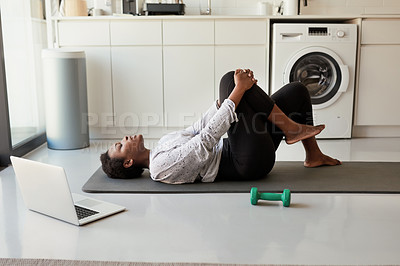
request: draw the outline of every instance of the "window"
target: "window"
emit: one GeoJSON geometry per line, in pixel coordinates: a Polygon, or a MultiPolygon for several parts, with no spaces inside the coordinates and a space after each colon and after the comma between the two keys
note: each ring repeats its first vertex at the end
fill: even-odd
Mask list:
{"type": "Polygon", "coordinates": [[[1,0],[0,5],[0,19],[1,23],[0,34],[0,115],[0,167],[8,164],[10,155],[21,156],[45,142],[45,128],[43,86],[41,60],[41,50],[47,46],[46,22],[43,15],[43,7],[44,1],[38,0],[19,0],[7,1],[1,0]]]}

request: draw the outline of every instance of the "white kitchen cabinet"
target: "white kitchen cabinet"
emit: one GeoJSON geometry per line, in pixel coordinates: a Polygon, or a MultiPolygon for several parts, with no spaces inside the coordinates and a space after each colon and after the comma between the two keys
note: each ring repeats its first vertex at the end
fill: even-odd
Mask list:
{"type": "Polygon", "coordinates": [[[265,87],[266,73],[266,46],[253,46],[249,47],[245,46],[215,46],[215,96],[218,97],[219,95],[219,83],[221,78],[226,72],[240,68],[248,68],[253,70],[255,77],[258,81],[259,86],[266,91],[269,89],[265,87]]]}
{"type": "Polygon", "coordinates": [[[196,18],[178,19],[171,18],[165,19],[150,18],[142,19],[79,19],[75,20],[67,19],[57,20],[57,46],[69,48],[80,48],[87,51],[88,68],[89,112],[93,113],[92,125],[104,127],[114,126],[118,133],[131,134],[135,128],[140,129],[144,127],[174,129],[189,126],[199,118],[218,97],[219,80],[226,72],[239,68],[249,68],[254,71],[261,87],[266,90],[267,68],[267,20],[259,18],[227,19],[196,18]]]}
{"type": "Polygon", "coordinates": [[[111,21],[110,23],[111,45],[162,45],[162,21],[160,20],[133,21],[130,20],[122,21],[111,21]]]}
{"type": "Polygon", "coordinates": [[[181,20],[167,20],[163,22],[163,44],[166,45],[214,45],[214,20],[189,20],[185,21],[181,20]]]}
{"type": "Polygon", "coordinates": [[[400,106],[399,102],[400,96],[400,89],[398,85],[398,78],[400,75],[400,69],[399,65],[400,59],[400,35],[391,30],[397,29],[400,25],[400,20],[375,20],[371,19],[362,21],[362,29],[358,86],[355,119],[355,126],[400,126],[400,106]]]}
{"type": "Polygon", "coordinates": [[[266,91],[268,91],[266,84],[266,74],[267,70],[266,66],[267,58],[267,21],[264,19],[241,19],[237,20],[228,19],[224,20],[215,20],[215,96],[218,97],[219,93],[219,85],[220,79],[226,72],[240,68],[248,68],[254,71],[255,76],[258,80],[258,85],[266,91]]]}
{"type": "Polygon", "coordinates": [[[130,20],[110,21],[113,87],[115,119],[115,126],[127,134],[131,134],[134,130],[140,127],[158,127],[163,126],[163,92],[162,69],[162,20],[148,20],[144,21],[130,20]]]}
{"type": "Polygon", "coordinates": [[[110,45],[109,21],[94,21],[86,20],[71,21],[65,20],[67,21],[58,21],[58,46],[101,46],[110,45]]]}
{"type": "Polygon", "coordinates": [[[198,119],[211,105],[214,100],[214,46],[166,46],[164,49],[164,96],[166,125],[169,127],[185,127],[190,125],[198,119]]]}
{"type": "Polygon", "coordinates": [[[241,45],[254,44],[265,45],[267,41],[267,21],[264,19],[224,19],[220,20],[215,20],[215,45],[223,45],[227,44],[234,45],[241,45]]]}
{"type": "Polygon", "coordinates": [[[85,51],[86,57],[88,108],[88,122],[90,127],[110,127],[114,124],[112,84],[111,67],[110,44],[109,21],[84,21],[86,20],[70,21],[65,21],[58,21],[57,25],[58,39],[58,46],[63,49],[72,50],[81,50],[85,51]]]}
{"type": "Polygon", "coordinates": [[[400,26],[400,19],[366,19],[362,21],[362,27],[361,44],[400,44],[400,35],[398,33],[400,26]]]}
{"type": "Polygon", "coordinates": [[[86,73],[88,101],[88,122],[90,127],[110,127],[114,125],[113,99],[112,88],[110,44],[109,21],[91,21],[85,20],[67,21],[58,21],[58,45],[61,49],[85,51],[86,57],[86,73]]]}
{"type": "Polygon", "coordinates": [[[112,67],[113,87],[115,118],[115,125],[125,130],[127,133],[132,131],[132,127],[163,126],[163,92],[162,69],[162,46],[127,46],[125,47],[111,47],[112,57],[112,67]]]}
{"type": "Polygon", "coordinates": [[[163,22],[163,45],[164,95],[166,126],[182,128],[192,124],[207,110],[214,100],[214,20],[167,20],[163,22]]]}
{"type": "Polygon", "coordinates": [[[355,124],[361,126],[375,126],[382,125],[387,126],[392,125],[400,125],[400,106],[399,102],[400,96],[400,89],[398,83],[398,79],[400,76],[400,69],[399,65],[400,59],[400,44],[398,45],[366,45],[361,46],[360,63],[360,68],[359,85],[355,124]]]}
{"type": "Polygon", "coordinates": [[[72,46],[64,49],[71,50],[76,50],[85,51],[86,59],[87,84],[88,106],[88,122],[90,127],[106,127],[113,126],[112,90],[111,77],[111,70],[110,47],[99,47],[77,46],[72,46]]]}

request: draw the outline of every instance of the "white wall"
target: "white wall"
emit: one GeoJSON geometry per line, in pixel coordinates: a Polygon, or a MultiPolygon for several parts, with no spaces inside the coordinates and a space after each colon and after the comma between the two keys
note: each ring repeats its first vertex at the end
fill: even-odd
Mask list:
{"type": "Polygon", "coordinates": [[[400,14],[400,0],[308,0],[308,6],[301,9],[303,14],[311,14],[334,15],[347,15],[370,14],[400,14]]]}
{"type": "MultiPolygon", "coordinates": [[[[301,0],[301,14],[314,14],[318,15],[322,14],[331,15],[349,15],[372,14],[400,14],[400,0],[308,0],[308,7],[303,6],[304,0],[301,0]]],[[[259,13],[257,7],[260,0],[211,0],[212,6],[212,13],[216,15],[255,15],[259,13]]],[[[201,2],[207,2],[207,0],[184,0],[186,7],[186,14],[199,14],[199,6],[201,2]]],[[[281,0],[261,0],[267,2],[272,6],[276,6],[280,4],[281,0]]]]}
{"type": "MultiPolygon", "coordinates": [[[[305,15],[351,15],[374,14],[400,14],[400,0],[308,0],[308,7],[303,7],[304,0],[300,0],[301,4],[301,13],[305,15]]],[[[268,2],[270,9],[270,14],[271,16],[278,5],[283,1],[281,0],[211,0],[212,15],[255,15],[259,14],[258,5],[259,2],[268,2]]],[[[206,6],[208,0],[183,0],[186,6],[185,10],[187,15],[200,15],[200,6],[206,6]]],[[[88,7],[93,7],[94,0],[87,0],[88,4],[88,7]]],[[[158,2],[158,0],[147,0],[148,3],[158,2]]],[[[116,2],[123,0],[112,0],[116,2]]],[[[164,0],[166,2],[173,0],[164,0]]]]}
{"type": "MultiPolygon", "coordinates": [[[[211,0],[211,7],[213,15],[252,15],[257,14],[257,6],[258,0],[211,0]]],[[[185,13],[189,15],[198,15],[200,12],[200,6],[207,6],[207,0],[184,0],[185,5],[186,5],[185,9],[185,13]]]]}

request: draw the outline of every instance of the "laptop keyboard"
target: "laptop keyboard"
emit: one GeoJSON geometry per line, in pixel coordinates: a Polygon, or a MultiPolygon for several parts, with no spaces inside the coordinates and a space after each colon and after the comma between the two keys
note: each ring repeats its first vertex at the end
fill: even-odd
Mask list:
{"type": "Polygon", "coordinates": [[[75,209],[78,217],[78,220],[80,220],[87,217],[100,213],[95,211],[75,205],[75,209]]]}

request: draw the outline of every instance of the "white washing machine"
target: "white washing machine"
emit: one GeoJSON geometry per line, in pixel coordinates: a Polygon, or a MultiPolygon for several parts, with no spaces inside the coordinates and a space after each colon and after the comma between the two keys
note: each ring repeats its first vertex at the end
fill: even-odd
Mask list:
{"type": "Polygon", "coordinates": [[[325,124],[326,128],[316,137],[323,138],[351,138],[353,114],[353,106],[357,41],[357,25],[353,24],[305,24],[277,23],[273,25],[271,79],[270,93],[272,94],[285,84],[294,81],[300,81],[308,88],[313,106],[314,124],[325,124]]]}

